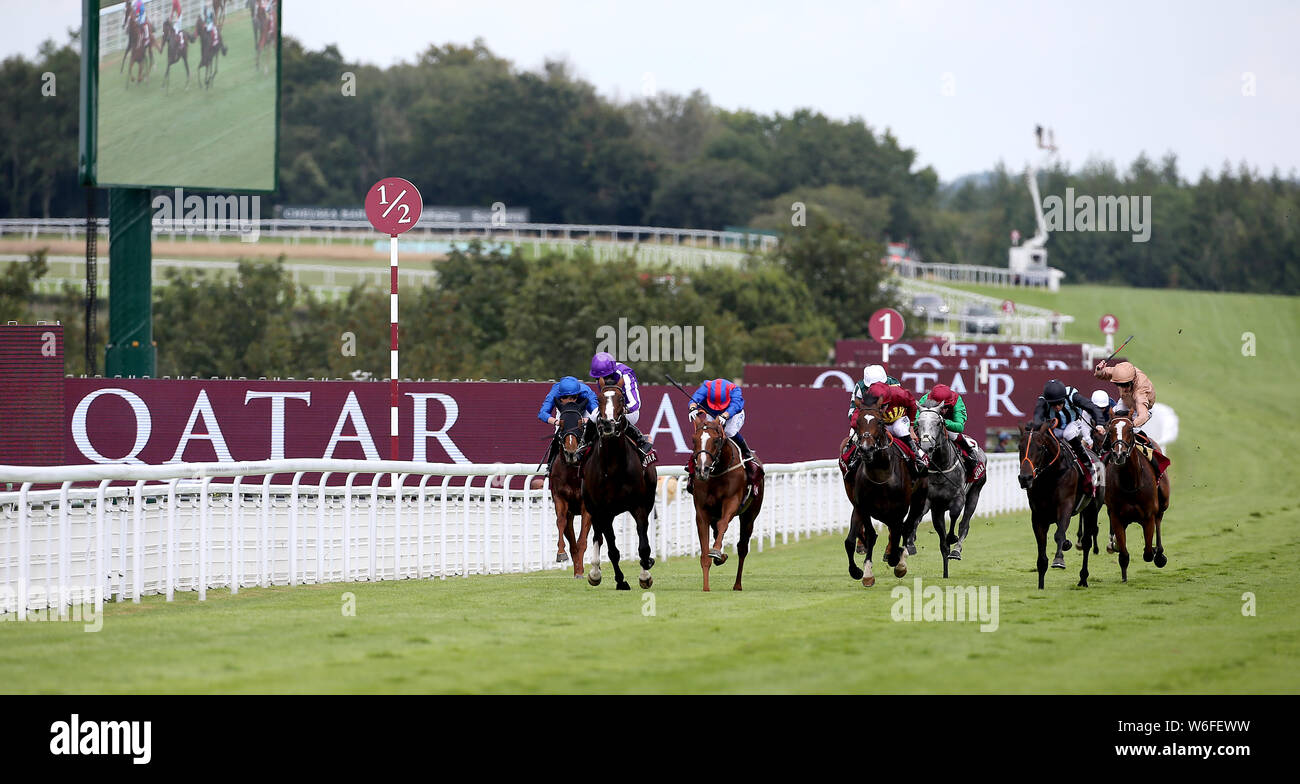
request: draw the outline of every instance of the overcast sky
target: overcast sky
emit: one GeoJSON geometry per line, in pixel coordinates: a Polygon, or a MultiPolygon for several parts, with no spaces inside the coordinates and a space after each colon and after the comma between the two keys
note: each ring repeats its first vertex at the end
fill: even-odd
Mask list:
{"type": "MultiPolygon", "coordinates": [[[[313,49],[335,42],[347,59],[385,65],[414,58],[431,43],[468,43],[480,36],[491,50],[525,69],[538,68],[546,58],[563,59],[607,97],[629,99],[649,89],[683,94],[700,88],[720,107],[770,113],[808,106],[837,118],[861,117],[876,131],[888,128],[945,180],[990,168],[1000,159],[1017,169],[1034,157],[1032,130],[1036,122],[1054,128],[1063,159],[1076,167],[1090,158],[1110,159],[1125,167],[1143,150],[1155,157],[1175,151],[1184,177],[1244,161],[1263,172],[1300,173],[1300,0],[1019,2],[774,2],[715,0],[684,2],[583,2],[492,0],[284,0],[283,32],[313,49]]],[[[40,41],[79,26],[80,0],[1,0],[0,55],[34,55],[40,41]]]]}

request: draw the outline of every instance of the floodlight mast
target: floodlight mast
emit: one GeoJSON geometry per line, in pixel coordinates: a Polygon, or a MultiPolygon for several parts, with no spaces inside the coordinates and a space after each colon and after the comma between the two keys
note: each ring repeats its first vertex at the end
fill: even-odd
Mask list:
{"type": "MultiPolygon", "coordinates": [[[[1037,171],[1032,162],[1027,166],[1026,179],[1034,205],[1036,224],[1036,234],[1024,243],[1022,247],[1037,249],[1043,248],[1048,237],[1048,232],[1042,207],[1042,202],[1037,181],[1037,171]]],[[[1044,142],[1044,129],[1040,126],[1036,126],[1035,133],[1038,148],[1046,151],[1041,165],[1045,168],[1053,161],[1057,148],[1054,142],[1054,132],[1049,128],[1046,133],[1047,138],[1044,142]]]]}

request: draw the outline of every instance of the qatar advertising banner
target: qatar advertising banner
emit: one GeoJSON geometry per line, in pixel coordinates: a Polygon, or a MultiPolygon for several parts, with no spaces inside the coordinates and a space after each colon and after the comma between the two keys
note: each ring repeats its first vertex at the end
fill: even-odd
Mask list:
{"type": "Polygon", "coordinates": [[[62,431],[64,407],[63,342],[63,326],[42,324],[32,325],[0,325],[0,463],[16,465],[58,465],[64,461],[62,431]]]}
{"type": "MultiPolygon", "coordinates": [[[[388,459],[389,385],[377,382],[124,379],[70,379],[66,379],[63,450],[68,464],[245,461],[291,458],[388,459]]],[[[541,462],[552,428],[536,417],[551,384],[519,382],[411,382],[400,385],[399,446],[401,459],[442,463],[541,462]]],[[[845,431],[846,397],[840,389],[754,387],[744,387],[747,440],[766,462],[788,462],[833,457],[845,431]]],[[[672,386],[641,386],[642,410],[638,427],[653,438],[661,462],[684,465],[692,449],[686,397],[672,386]]]]}
{"type": "MultiPolygon", "coordinates": [[[[921,357],[929,357],[975,362],[982,358],[1011,360],[1018,365],[1023,359],[1031,365],[1042,364],[1048,360],[1063,362],[1066,366],[1081,369],[1087,369],[1087,358],[1082,344],[1073,343],[1051,344],[994,342],[984,343],[937,340],[905,341],[889,344],[889,362],[894,363],[921,357]]],[[[873,364],[882,362],[882,345],[872,340],[858,339],[846,339],[836,341],[835,354],[836,362],[842,364],[873,364]]]]}

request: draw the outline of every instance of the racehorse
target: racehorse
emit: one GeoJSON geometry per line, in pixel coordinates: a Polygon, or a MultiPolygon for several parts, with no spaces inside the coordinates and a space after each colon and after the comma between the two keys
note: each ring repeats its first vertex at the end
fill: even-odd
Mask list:
{"type": "Polygon", "coordinates": [[[165,91],[169,82],[170,67],[180,60],[184,66],[187,74],[186,85],[187,90],[190,79],[190,70],[188,64],[188,44],[196,39],[190,32],[182,29],[178,34],[170,23],[164,26],[164,34],[157,44],[160,52],[166,47],[168,54],[168,61],[162,84],[165,91]]]}
{"type": "Polygon", "coordinates": [[[1055,568],[1065,569],[1063,553],[1072,547],[1068,534],[1069,519],[1075,514],[1081,515],[1083,561],[1078,586],[1087,587],[1089,551],[1098,533],[1097,519],[1099,510],[1099,500],[1085,492],[1078,465],[1069,446],[1063,444],[1053,431],[1058,423],[1054,418],[1036,428],[1020,426],[1020,465],[1018,481],[1027,494],[1038,551],[1037,571],[1039,589],[1043,589],[1048,563],[1046,552],[1046,539],[1049,526],[1056,524],[1057,551],[1051,565],[1055,568]]]}
{"type": "Polygon", "coordinates": [[[205,88],[210,88],[218,69],[218,52],[223,55],[229,54],[222,38],[220,28],[214,27],[212,33],[208,34],[201,21],[196,22],[195,34],[201,44],[201,58],[198,68],[206,74],[200,76],[201,82],[205,88]]]}
{"type": "Polygon", "coordinates": [[[1126,583],[1129,558],[1126,541],[1126,526],[1135,522],[1142,525],[1145,539],[1143,558],[1145,562],[1154,562],[1157,568],[1163,568],[1167,562],[1161,540],[1161,525],[1163,516],[1169,505],[1171,488],[1168,473],[1163,473],[1156,480],[1156,470],[1142,454],[1133,455],[1137,439],[1132,420],[1127,416],[1111,418],[1107,428],[1106,443],[1111,445],[1106,470],[1105,502],[1121,570],[1122,581],[1126,583]],[[1154,551],[1152,546],[1153,534],[1155,541],[1154,551]]]}
{"type": "Polygon", "coordinates": [[[641,567],[639,583],[643,589],[651,587],[653,581],[649,570],[654,565],[648,533],[649,516],[654,509],[657,475],[654,465],[642,466],[642,456],[626,429],[624,396],[620,387],[608,387],[600,391],[596,428],[597,436],[582,467],[582,500],[584,511],[590,518],[595,535],[596,555],[588,580],[592,586],[600,584],[600,551],[602,540],[608,543],[610,558],[615,572],[616,590],[631,590],[621,571],[613,526],[615,515],[629,511],[636,522],[639,543],[638,553],[641,567]]]}
{"type": "Polygon", "coordinates": [[[581,466],[589,447],[590,423],[586,421],[582,401],[562,401],[558,406],[559,430],[555,437],[559,442],[556,456],[550,466],[550,488],[556,514],[557,536],[557,564],[570,559],[564,548],[566,538],[572,553],[574,578],[583,577],[584,559],[591,522],[583,507],[582,498],[581,466]],[[576,513],[581,518],[581,535],[575,539],[573,520],[576,513]]]}
{"type": "MultiPolygon", "coordinates": [[[[948,577],[948,560],[961,560],[962,547],[969,532],[969,522],[975,511],[982,490],[987,481],[987,473],[971,484],[966,481],[965,468],[957,446],[947,435],[943,418],[937,404],[923,406],[918,410],[916,423],[921,449],[930,459],[928,497],[932,523],[940,539],[941,551],[944,556],[944,576],[948,577]],[[943,519],[945,510],[951,518],[945,538],[943,519]],[[960,534],[955,533],[958,517],[961,517],[960,534]]],[[[977,454],[977,459],[983,459],[982,452],[977,454]]]]}
{"type": "Polygon", "coordinates": [[[225,20],[227,0],[211,0],[212,9],[215,22],[219,25],[223,25],[225,20]]]}
{"type": "Polygon", "coordinates": [[[709,574],[711,565],[721,566],[728,558],[723,549],[723,539],[731,520],[739,514],[741,525],[737,546],[739,561],[733,590],[742,591],[742,575],[755,520],[761,509],[765,484],[762,466],[755,463],[754,492],[750,492],[751,483],[747,481],[740,450],[736,443],[727,437],[722,422],[700,414],[694,421],[693,449],[691,459],[695,464],[695,478],[693,496],[701,554],[700,561],[703,574],[703,591],[710,591],[709,574]],[[710,548],[709,537],[710,528],[714,533],[714,543],[710,548]]]}
{"type": "Polygon", "coordinates": [[[147,20],[142,26],[136,19],[128,2],[125,9],[126,12],[123,27],[127,30],[128,44],[124,51],[122,63],[125,66],[129,59],[130,65],[126,67],[128,83],[146,81],[153,65],[153,40],[152,25],[147,20]],[[131,67],[136,67],[136,78],[131,78],[131,67]]]}
{"type": "Polygon", "coordinates": [[[865,587],[872,587],[875,582],[871,559],[878,536],[870,518],[879,519],[890,530],[885,553],[887,564],[893,567],[895,576],[902,577],[907,573],[905,539],[921,516],[927,499],[926,477],[911,477],[905,458],[894,445],[894,438],[888,431],[877,408],[858,408],[850,422],[857,436],[858,448],[845,480],[853,506],[850,526],[844,545],[848,559],[850,577],[860,579],[865,587]],[[865,571],[855,564],[855,546],[859,536],[864,540],[866,552],[865,571]]]}
{"type": "MultiPolygon", "coordinates": [[[[265,6],[257,0],[248,0],[248,5],[253,21],[254,38],[256,53],[256,67],[262,72],[262,51],[274,38],[276,27],[276,5],[274,1],[265,6]]],[[[269,64],[266,69],[269,73],[269,64]]]]}

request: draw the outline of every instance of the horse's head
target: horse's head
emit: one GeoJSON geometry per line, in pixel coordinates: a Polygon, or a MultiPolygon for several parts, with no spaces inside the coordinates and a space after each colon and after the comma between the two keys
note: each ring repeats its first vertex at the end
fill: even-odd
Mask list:
{"type": "Polygon", "coordinates": [[[587,422],[581,401],[576,399],[572,401],[561,401],[557,411],[560,424],[557,436],[560,440],[561,448],[564,459],[567,464],[575,467],[580,464],[588,446],[586,438],[587,422]]]}
{"type": "Polygon", "coordinates": [[[1136,436],[1132,420],[1128,415],[1113,418],[1108,422],[1106,437],[1107,441],[1111,446],[1109,460],[1113,465],[1124,466],[1135,444],[1136,436]]]}
{"type": "Polygon", "coordinates": [[[868,408],[860,407],[855,410],[851,423],[851,427],[856,441],[865,458],[871,459],[889,444],[888,432],[879,410],[873,407],[868,408]]]}
{"type": "Polygon", "coordinates": [[[620,387],[606,387],[600,391],[598,405],[597,430],[602,438],[611,438],[621,433],[626,423],[624,418],[625,408],[625,398],[620,387]]]}
{"type": "Polygon", "coordinates": [[[723,423],[702,413],[694,418],[693,448],[692,459],[695,463],[696,474],[699,479],[708,480],[720,461],[727,439],[723,423]]]}
{"type": "Polygon", "coordinates": [[[927,402],[927,404],[919,408],[915,422],[920,442],[920,449],[927,455],[931,455],[937,446],[941,444],[945,438],[945,423],[940,409],[942,404],[927,402]]]}
{"type": "Polygon", "coordinates": [[[1057,420],[1053,419],[1043,423],[1039,428],[1033,429],[1031,425],[1020,427],[1020,444],[1019,448],[1020,466],[1018,480],[1022,489],[1029,489],[1044,470],[1060,459],[1062,445],[1052,430],[1058,425],[1057,420]]]}

